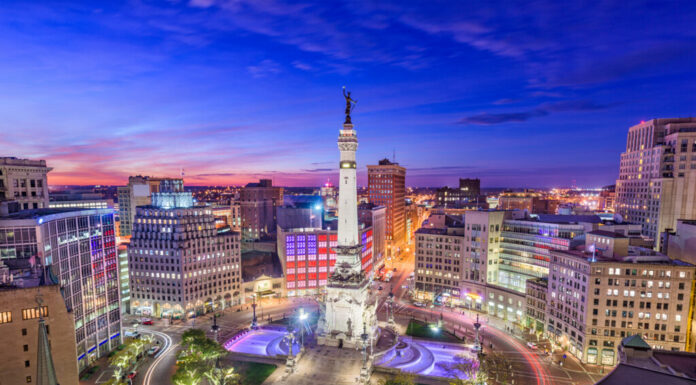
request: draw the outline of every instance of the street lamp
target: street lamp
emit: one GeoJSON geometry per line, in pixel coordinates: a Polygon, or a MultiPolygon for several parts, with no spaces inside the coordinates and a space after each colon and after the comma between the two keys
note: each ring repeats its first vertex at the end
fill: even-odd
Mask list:
{"type": "Polygon", "coordinates": [[[253,316],[251,325],[251,329],[255,329],[258,327],[258,323],[256,313],[256,305],[257,307],[256,301],[256,297],[254,294],[252,297],[252,301],[253,316]]]}
{"type": "Polygon", "coordinates": [[[308,318],[309,314],[305,312],[303,308],[300,308],[299,319],[299,329],[301,340],[301,349],[304,349],[304,338],[303,340],[304,332],[304,321],[308,318]]]}
{"type": "Polygon", "coordinates": [[[480,342],[479,334],[479,330],[481,326],[480,322],[479,321],[479,316],[477,313],[476,322],[474,323],[474,327],[476,332],[475,336],[474,349],[478,351],[482,351],[481,340],[480,342]]]}
{"type": "Polygon", "coordinates": [[[394,295],[392,291],[390,291],[387,302],[388,304],[388,321],[390,325],[394,325],[394,313],[393,309],[394,295]]]}
{"type": "Polygon", "coordinates": [[[218,333],[220,328],[218,324],[217,326],[217,316],[214,312],[213,317],[213,325],[211,326],[211,330],[214,334],[215,342],[219,342],[218,339],[218,333]]]}

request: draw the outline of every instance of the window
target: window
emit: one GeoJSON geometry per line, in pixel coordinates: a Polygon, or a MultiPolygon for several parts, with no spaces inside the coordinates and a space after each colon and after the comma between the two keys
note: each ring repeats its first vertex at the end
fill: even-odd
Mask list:
{"type": "Polygon", "coordinates": [[[12,321],[12,317],[11,312],[0,312],[0,324],[13,322],[12,321]]]}
{"type": "Polygon", "coordinates": [[[25,367],[30,367],[30,362],[29,360],[25,360],[25,367]]]}
{"type": "Polygon", "coordinates": [[[25,336],[27,335],[27,330],[28,329],[24,328],[22,330],[22,335],[25,336]]]}
{"type": "Polygon", "coordinates": [[[23,345],[23,351],[27,352],[29,349],[28,345],[24,344],[26,345],[23,345]]]}
{"type": "Polygon", "coordinates": [[[27,376],[26,378],[26,382],[29,383],[33,382],[31,380],[31,376],[27,376]]]}
{"type": "Polygon", "coordinates": [[[23,320],[27,320],[34,319],[41,317],[47,317],[48,315],[48,311],[47,306],[43,306],[40,308],[36,307],[38,308],[23,309],[22,312],[22,316],[23,320]]]}

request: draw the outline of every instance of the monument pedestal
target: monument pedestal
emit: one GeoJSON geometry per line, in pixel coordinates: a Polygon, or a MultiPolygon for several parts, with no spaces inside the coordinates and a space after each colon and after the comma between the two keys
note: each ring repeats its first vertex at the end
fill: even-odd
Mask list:
{"type": "Polygon", "coordinates": [[[370,299],[368,289],[369,281],[363,280],[357,284],[328,283],[325,303],[326,309],[320,326],[319,335],[317,339],[318,344],[328,346],[356,349],[362,348],[362,342],[360,336],[366,328],[371,336],[376,330],[376,309],[375,302],[370,299]]]}

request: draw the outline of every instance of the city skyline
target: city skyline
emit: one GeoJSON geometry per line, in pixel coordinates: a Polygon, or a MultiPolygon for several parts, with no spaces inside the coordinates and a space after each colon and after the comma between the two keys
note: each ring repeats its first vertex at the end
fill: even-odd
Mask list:
{"type": "Polygon", "coordinates": [[[547,2],[520,5],[503,3],[493,7],[346,3],[311,5],[284,4],[278,1],[234,2],[195,0],[160,4],[136,2],[98,7],[68,2],[59,10],[41,3],[10,3],[0,17],[4,44],[0,54],[0,81],[5,91],[0,152],[7,156],[46,160],[52,168],[50,184],[125,184],[129,175],[179,176],[183,167],[188,185],[238,185],[268,177],[283,186],[316,186],[336,177],[332,151],[321,144],[331,141],[341,122],[341,87],[346,84],[358,101],[354,118],[361,140],[357,183],[366,185],[366,166],[395,153],[397,162],[406,167],[408,186],[454,185],[459,177],[481,178],[483,187],[545,187],[573,185],[598,187],[615,183],[628,128],[646,119],[694,115],[694,37],[687,23],[696,13],[693,3],[569,4],[559,7],[547,2]]]}

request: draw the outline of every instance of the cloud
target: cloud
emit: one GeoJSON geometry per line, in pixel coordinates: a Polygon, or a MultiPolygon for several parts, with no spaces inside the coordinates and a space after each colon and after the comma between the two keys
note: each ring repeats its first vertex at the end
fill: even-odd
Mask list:
{"type": "Polygon", "coordinates": [[[558,112],[577,111],[593,111],[606,109],[611,107],[611,105],[601,104],[592,101],[584,100],[573,100],[571,101],[564,101],[552,103],[546,103],[536,108],[527,111],[515,112],[491,113],[486,112],[479,114],[469,116],[459,121],[460,124],[487,125],[492,125],[515,122],[524,122],[534,118],[546,116],[552,113],[558,112]]]}
{"type": "Polygon", "coordinates": [[[534,110],[523,112],[499,113],[484,113],[470,116],[461,120],[460,123],[466,124],[483,125],[492,125],[513,122],[523,122],[535,117],[538,117],[548,115],[547,111],[536,109],[538,110],[534,110]]]}
{"type": "Polygon", "coordinates": [[[214,0],[189,0],[189,5],[193,7],[204,8],[208,8],[214,5],[215,5],[216,1],[214,0]]]}
{"type": "Polygon", "coordinates": [[[305,71],[309,71],[314,69],[314,67],[304,62],[298,61],[293,61],[292,64],[295,68],[305,71]]]}
{"type": "Polygon", "coordinates": [[[281,68],[279,64],[269,59],[265,59],[256,65],[246,67],[248,71],[254,78],[262,78],[277,74],[281,72],[281,68]]]}

